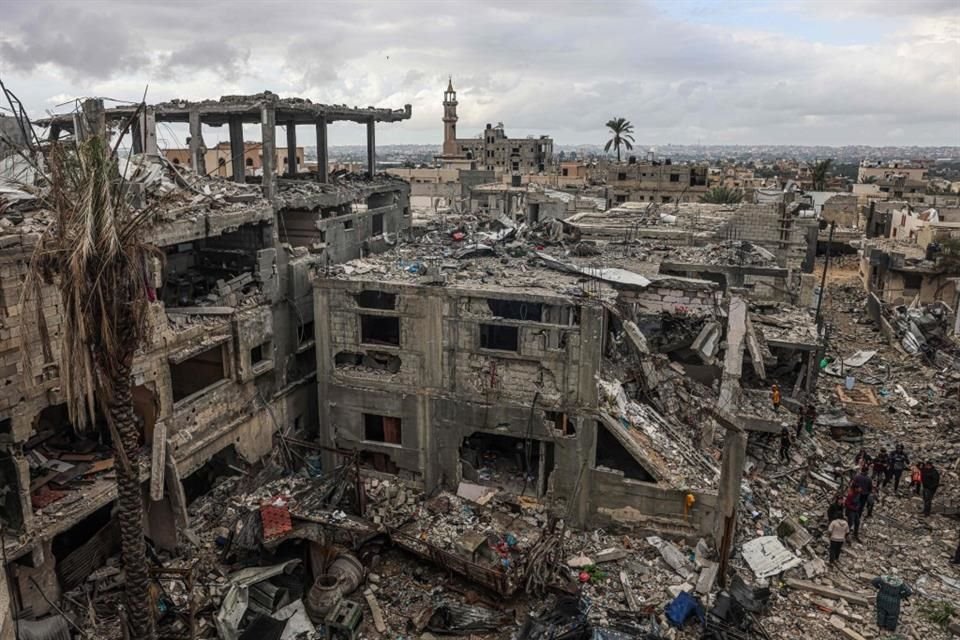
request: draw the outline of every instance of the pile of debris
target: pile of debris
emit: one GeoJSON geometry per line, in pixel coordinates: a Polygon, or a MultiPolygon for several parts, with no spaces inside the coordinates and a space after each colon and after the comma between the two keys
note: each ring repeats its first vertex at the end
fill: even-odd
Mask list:
{"type": "Polygon", "coordinates": [[[749,241],[737,240],[727,240],[716,243],[710,243],[699,247],[671,246],[664,255],[664,261],[727,266],[778,267],[776,255],[763,247],[749,241]]]}

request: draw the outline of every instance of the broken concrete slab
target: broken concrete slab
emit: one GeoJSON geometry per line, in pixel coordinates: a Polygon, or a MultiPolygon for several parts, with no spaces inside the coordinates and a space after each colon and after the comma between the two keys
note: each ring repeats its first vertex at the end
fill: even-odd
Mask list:
{"type": "Polygon", "coordinates": [[[713,563],[702,569],[696,584],[696,592],[702,595],[710,593],[713,589],[717,579],[719,568],[719,564],[713,563]]]}
{"type": "Polygon", "coordinates": [[[777,575],[802,564],[802,560],[786,548],[776,536],[761,536],[743,544],[741,549],[744,559],[758,578],[765,578],[777,575]]]}
{"type": "Polygon", "coordinates": [[[612,547],[610,548],[604,549],[594,555],[594,563],[599,564],[617,561],[627,557],[629,554],[625,549],[612,547]]]}

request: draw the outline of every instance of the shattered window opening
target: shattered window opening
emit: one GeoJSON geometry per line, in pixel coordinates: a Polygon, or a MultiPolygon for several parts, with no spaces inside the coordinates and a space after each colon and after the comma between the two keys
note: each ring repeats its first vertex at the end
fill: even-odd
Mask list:
{"type": "Polygon", "coordinates": [[[487,303],[490,310],[495,316],[508,319],[512,319],[535,322],[542,322],[543,306],[541,303],[510,300],[492,299],[488,299],[487,303]]]}
{"type": "Polygon", "coordinates": [[[361,343],[368,344],[379,345],[400,346],[400,318],[393,316],[360,315],[361,333],[361,343]]]}
{"type": "Polygon", "coordinates": [[[402,422],[400,418],[364,413],[364,440],[372,442],[378,442],[398,446],[402,444],[402,422]]]}
{"type": "Polygon", "coordinates": [[[514,326],[495,325],[487,324],[480,324],[480,347],[486,349],[519,352],[519,328],[514,326]]]}
{"type": "Polygon", "coordinates": [[[225,356],[225,345],[220,344],[180,363],[170,363],[170,369],[171,383],[174,402],[182,400],[200,392],[226,379],[225,356]]]}
{"type": "Polygon", "coordinates": [[[396,308],[396,294],[392,293],[375,290],[364,290],[353,296],[356,302],[359,307],[373,309],[392,310],[396,308]]]}
{"type": "Polygon", "coordinates": [[[375,351],[371,351],[367,353],[338,352],[335,357],[334,362],[336,368],[341,368],[356,367],[379,371],[385,371],[391,373],[397,373],[400,369],[402,365],[401,358],[393,354],[375,351]]]}
{"type": "Polygon", "coordinates": [[[256,367],[258,364],[272,360],[272,342],[268,341],[253,347],[250,351],[250,358],[251,366],[256,367]]]}

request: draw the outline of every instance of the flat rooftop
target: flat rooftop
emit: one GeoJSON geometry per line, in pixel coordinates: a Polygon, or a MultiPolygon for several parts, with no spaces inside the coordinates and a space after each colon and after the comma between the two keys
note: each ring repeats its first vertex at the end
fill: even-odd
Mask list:
{"type": "MultiPolygon", "coordinates": [[[[403,109],[351,106],[340,104],[335,105],[315,103],[308,99],[295,97],[283,98],[269,91],[256,94],[223,96],[218,100],[193,101],[177,99],[152,105],[147,108],[154,112],[158,121],[169,122],[189,122],[190,112],[198,112],[203,123],[212,126],[221,126],[228,123],[231,117],[238,117],[244,123],[258,123],[261,119],[261,108],[274,107],[277,126],[292,122],[296,124],[314,124],[323,117],[327,122],[350,121],[358,123],[375,122],[395,122],[411,118],[412,105],[404,105],[403,109]]],[[[71,112],[35,121],[38,126],[58,125],[62,130],[73,131],[75,113],[71,112]]],[[[139,105],[133,104],[105,109],[107,121],[125,120],[133,116],[139,105]]]]}

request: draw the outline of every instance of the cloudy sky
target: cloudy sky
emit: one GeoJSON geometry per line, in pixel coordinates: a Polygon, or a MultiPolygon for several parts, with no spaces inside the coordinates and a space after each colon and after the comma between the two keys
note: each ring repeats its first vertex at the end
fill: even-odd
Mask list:
{"type": "MultiPolygon", "coordinates": [[[[322,102],[414,108],[412,120],[378,128],[377,143],[440,143],[442,93],[449,73],[458,91],[461,135],[479,134],[486,122],[503,122],[512,136],[550,134],[561,144],[604,143],[604,122],[618,115],[632,120],[641,144],[785,144],[960,145],[960,0],[680,0],[620,2],[487,0],[479,1],[286,2],[282,0],[177,2],[4,0],[0,45],[0,77],[37,116],[77,97],[92,96],[138,101],[148,86],[148,101],[205,98],[267,90],[322,102]]],[[[361,144],[365,138],[362,126],[339,124],[331,128],[331,144],[361,144]]],[[[182,144],[182,130],[160,130],[168,145],[182,144]]],[[[228,137],[225,128],[205,133],[208,144],[228,137]]],[[[301,143],[313,144],[312,134],[303,127],[301,143]]]]}

